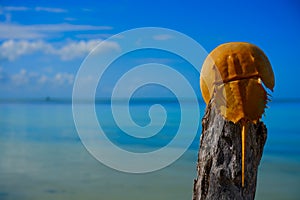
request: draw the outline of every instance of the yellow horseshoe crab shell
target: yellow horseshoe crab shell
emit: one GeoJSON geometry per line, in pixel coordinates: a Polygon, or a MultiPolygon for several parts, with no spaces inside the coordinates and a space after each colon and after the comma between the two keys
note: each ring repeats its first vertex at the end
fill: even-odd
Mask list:
{"type": "Polygon", "coordinates": [[[206,59],[202,67],[200,78],[200,87],[204,100],[207,105],[212,96],[215,95],[215,103],[217,108],[226,119],[235,123],[243,119],[251,121],[256,123],[262,116],[268,100],[267,93],[262,85],[262,83],[268,88],[273,91],[275,83],[274,74],[270,63],[263,51],[256,46],[249,43],[241,42],[232,42],[220,45],[211,52],[206,59]]]}

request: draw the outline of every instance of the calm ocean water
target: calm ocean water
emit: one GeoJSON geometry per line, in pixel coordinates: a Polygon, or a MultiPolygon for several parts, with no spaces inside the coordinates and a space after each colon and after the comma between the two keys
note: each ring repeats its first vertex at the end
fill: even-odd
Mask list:
{"type": "MultiPolygon", "coordinates": [[[[23,200],[58,199],[104,199],[115,200],[119,199],[170,200],[176,200],[191,199],[193,179],[196,175],[196,166],[198,145],[200,129],[195,140],[189,149],[181,158],[171,165],[161,170],[145,174],[128,174],[116,171],[105,166],[92,157],[83,146],[76,132],[72,116],[72,105],[67,101],[1,101],[0,106],[0,200],[25,199],[23,200]]],[[[266,124],[268,129],[268,138],[258,176],[257,200],[297,200],[300,196],[300,128],[299,124],[300,114],[300,102],[274,102],[269,104],[269,108],[263,120],[266,124]]],[[[168,119],[166,125],[158,136],[148,140],[135,140],[122,133],[113,120],[110,111],[110,104],[100,103],[96,106],[97,114],[105,131],[110,133],[110,139],[116,144],[131,151],[142,152],[152,149],[157,149],[167,144],[174,136],[178,127],[179,117],[179,106],[174,102],[165,101],[164,105],[168,113],[168,119]]],[[[149,121],[147,111],[151,102],[139,102],[131,106],[132,117],[138,125],[146,125],[149,121]]],[[[201,117],[204,111],[204,105],[201,105],[201,117]]]]}

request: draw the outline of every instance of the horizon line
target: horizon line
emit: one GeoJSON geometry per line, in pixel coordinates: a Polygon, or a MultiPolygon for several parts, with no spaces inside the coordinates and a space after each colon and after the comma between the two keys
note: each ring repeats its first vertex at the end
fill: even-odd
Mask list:
{"type": "MultiPolygon", "coordinates": [[[[73,103],[73,99],[69,97],[51,97],[47,96],[49,97],[8,97],[6,98],[0,97],[0,103],[31,103],[48,103],[73,103]]],[[[175,97],[160,97],[162,98],[156,97],[132,97],[129,101],[139,102],[144,103],[142,102],[146,102],[178,102],[178,99],[175,97]]],[[[86,99],[82,98],[75,101],[77,103],[93,103],[91,102],[100,103],[110,103],[112,98],[108,97],[102,97],[100,98],[90,99],[86,99]]],[[[300,104],[300,97],[294,97],[290,98],[274,98],[267,103],[295,103],[299,102],[300,104]]],[[[115,98],[115,101],[120,102],[126,102],[126,98],[115,98]]],[[[183,99],[185,102],[194,101],[194,99],[188,97],[183,99]]],[[[204,103],[204,101],[201,96],[196,99],[200,103],[204,103]]]]}

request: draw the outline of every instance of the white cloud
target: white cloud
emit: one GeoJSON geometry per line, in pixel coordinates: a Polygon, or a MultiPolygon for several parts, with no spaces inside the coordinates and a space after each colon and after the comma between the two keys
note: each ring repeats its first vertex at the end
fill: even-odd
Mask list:
{"type": "Polygon", "coordinates": [[[14,6],[5,6],[1,8],[1,11],[26,11],[30,9],[31,8],[20,6],[18,7],[14,6]]]}
{"type": "Polygon", "coordinates": [[[33,8],[21,6],[5,6],[1,8],[0,8],[2,12],[19,11],[35,11],[39,12],[42,11],[47,12],[60,13],[67,12],[67,10],[61,8],[45,7],[38,7],[40,6],[33,8]]]}
{"type": "Polygon", "coordinates": [[[115,34],[107,34],[105,33],[101,34],[103,33],[98,34],[100,33],[92,34],[86,33],[84,34],[78,34],[77,33],[76,38],[83,39],[106,39],[114,35],[115,34]]]}
{"type": "Polygon", "coordinates": [[[67,17],[63,19],[66,21],[76,21],[78,19],[76,18],[71,17],[67,17]]]}
{"type": "MultiPolygon", "coordinates": [[[[53,89],[54,88],[64,86],[70,86],[73,84],[75,76],[72,73],[60,72],[50,76],[42,73],[36,72],[29,72],[25,69],[21,69],[18,73],[14,74],[7,75],[6,78],[9,81],[6,81],[8,85],[20,87],[32,86],[37,87],[42,87],[46,85],[51,85],[53,89]]],[[[1,69],[0,74],[4,70],[1,69]]]]}
{"type": "Polygon", "coordinates": [[[72,85],[74,81],[74,76],[73,74],[65,73],[57,73],[54,77],[53,81],[54,81],[55,84],[62,85],[72,85]]]}
{"type": "Polygon", "coordinates": [[[168,34],[159,34],[161,35],[157,35],[153,36],[153,39],[156,40],[168,40],[173,38],[173,36],[168,34]]]}
{"type": "Polygon", "coordinates": [[[18,57],[26,54],[30,54],[37,51],[48,51],[52,48],[50,44],[44,43],[46,42],[40,41],[30,42],[25,40],[17,41],[12,40],[8,40],[8,41],[3,42],[0,47],[0,58],[5,58],[12,61],[13,60],[14,60],[18,57]]]}
{"type": "Polygon", "coordinates": [[[44,72],[48,74],[53,73],[53,68],[49,66],[45,67],[41,70],[44,72]]]}
{"type": "Polygon", "coordinates": [[[0,39],[30,39],[45,38],[46,36],[46,34],[40,31],[38,31],[38,27],[34,26],[26,26],[13,24],[7,23],[0,23],[0,39]]]}
{"type": "Polygon", "coordinates": [[[67,12],[67,10],[61,8],[57,8],[43,7],[35,7],[35,11],[43,11],[47,12],[60,13],[67,12]]]}
{"type": "Polygon", "coordinates": [[[6,22],[10,22],[11,20],[11,16],[12,12],[22,12],[26,11],[43,12],[58,13],[62,13],[69,12],[66,10],[61,8],[43,7],[39,7],[31,8],[33,7],[15,6],[0,6],[0,15],[4,15],[5,16],[5,20],[6,22]]]}
{"type": "Polygon", "coordinates": [[[75,58],[80,57],[88,53],[100,42],[96,40],[89,40],[91,41],[87,41],[71,42],[59,49],[55,49],[52,53],[60,56],[62,60],[71,60],[75,58]]]}
{"type": "MultiPolygon", "coordinates": [[[[76,58],[80,58],[87,55],[95,46],[101,42],[100,40],[76,41],[71,41],[64,45],[59,47],[56,47],[49,43],[40,40],[36,41],[32,41],[22,40],[18,41],[14,40],[7,40],[0,45],[0,58],[5,59],[12,61],[16,59],[21,56],[31,54],[37,52],[52,55],[57,55],[63,60],[71,60],[76,58]]],[[[105,52],[113,50],[114,51],[118,51],[120,48],[118,44],[114,42],[103,41],[102,49],[98,49],[98,52],[105,52]]]]}
{"type": "Polygon", "coordinates": [[[29,81],[29,77],[26,70],[25,69],[21,69],[19,73],[17,74],[15,74],[11,76],[11,80],[13,84],[19,86],[27,84],[29,81]]]}
{"type": "Polygon", "coordinates": [[[46,75],[42,75],[37,79],[37,83],[42,84],[44,84],[48,82],[49,80],[49,79],[46,75]]]}
{"type": "Polygon", "coordinates": [[[109,26],[103,26],[81,25],[77,25],[65,23],[61,24],[42,24],[28,25],[24,25],[8,23],[0,23],[0,39],[32,39],[51,38],[51,34],[56,33],[66,32],[79,31],[103,30],[110,30],[113,28],[109,26]]]}
{"type": "MultiPolygon", "coordinates": [[[[85,41],[71,42],[59,49],[55,49],[52,53],[60,56],[62,60],[71,60],[75,58],[81,57],[85,55],[86,55],[101,42],[100,40],[88,40],[90,41],[85,41]]],[[[118,51],[120,48],[118,44],[114,42],[102,41],[102,48],[103,49],[97,49],[97,51],[98,53],[102,52],[106,52],[112,50],[114,51],[118,51]]]]}

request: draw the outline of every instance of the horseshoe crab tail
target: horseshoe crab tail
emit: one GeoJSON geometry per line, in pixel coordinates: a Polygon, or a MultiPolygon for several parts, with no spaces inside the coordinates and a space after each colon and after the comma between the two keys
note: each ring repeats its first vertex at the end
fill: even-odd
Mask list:
{"type": "Polygon", "coordinates": [[[245,150],[246,140],[245,142],[246,138],[246,123],[243,119],[242,124],[242,130],[241,134],[242,142],[242,187],[246,186],[245,185],[245,150]]]}

